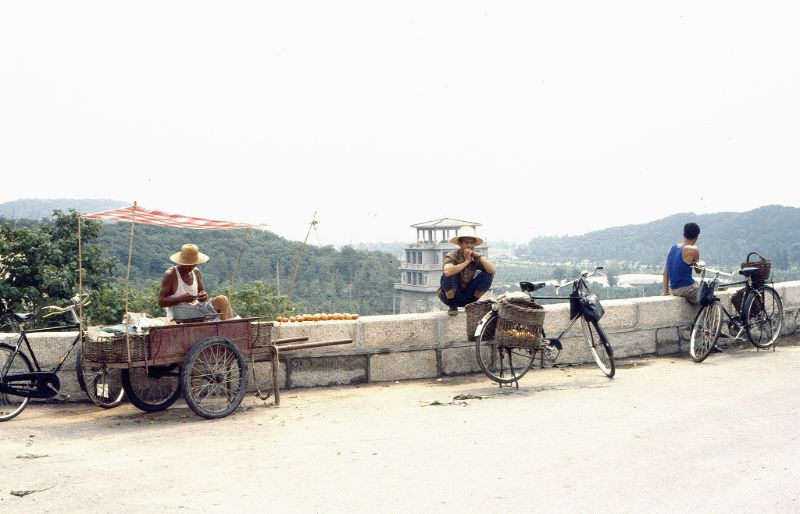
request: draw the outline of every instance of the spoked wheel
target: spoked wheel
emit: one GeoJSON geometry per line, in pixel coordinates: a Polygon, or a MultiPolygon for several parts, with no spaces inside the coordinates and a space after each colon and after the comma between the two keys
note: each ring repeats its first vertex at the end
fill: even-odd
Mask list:
{"type": "Polygon", "coordinates": [[[480,334],[476,342],[476,357],[481,370],[492,380],[501,384],[515,383],[528,372],[534,360],[536,350],[517,347],[509,347],[500,343],[494,338],[498,317],[493,315],[483,326],[480,334]]]}
{"type": "Polygon", "coordinates": [[[690,355],[695,362],[702,362],[710,353],[716,344],[720,334],[722,323],[722,309],[719,302],[715,301],[701,308],[696,317],[692,329],[690,337],[690,355]]]}
{"type": "Polygon", "coordinates": [[[225,417],[238,408],[247,390],[248,380],[246,360],[240,350],[230,341],[221,337],[212,337],[194,345],[185,358],[181,381],[185,401],[196,414],[208,419],[225,417]]]}
{"type": "MultiPolygon", "coordinates": [[[[30,373],[34,370],[29,360],[24,354],[20,353],[14,354],[14,348],[5,344],[0,344],[0,373],[10,365],[7,371],[8,375],[20,373],[30,373]]],[[[13,395],[0,392],[0,421],[6,421],[12,419],[25,409],[30,400],[30,397],[13,395]]],[[[34,387],[33,380],[26,383],[15,383],[15,387],[34,387]]]]}
{"type": "Polygon", "coordinates": [[[768,348],[775,343],[781,332],[783,321],[783,305],[779,294],[771,287],[765,285],[762,289],[754,291],[748,295],[742,310],[742,317],[748,338],[752,344],[758,348],[768,348]]]}
{"type": "Polygon", "coordinates": [[[611,346],[606,334],[600,325],[595,321],[589,322],[581,315],[581,325],[583,336],[596,363],[603,373],[610,378],[614,377],[615,373],[615,363],[611,346]]]}
{"type": "Polygon", "coordinates": [[[136,367],[129,370],[123,368],[121,376],[123,388],[131,403],[141,410],[148,412],[162,411],[173,405],[180,395],[180,384],[179,380],[180,370],[177,364],[169,365],[142,367],[136,367]]]}
{"type": "Polygon", "coordinates": [[[99,368],[95,367],[84,367],[80,347],[76,355],[76,371],[79,384],[82,390],[86,393],[88,398],[96,405],[105,408],[112,408],[117,406],[122,402],[124,395],[124,391],[121,377],[122,371],[118,369],[110,369],[104,366],[99,368]]]}

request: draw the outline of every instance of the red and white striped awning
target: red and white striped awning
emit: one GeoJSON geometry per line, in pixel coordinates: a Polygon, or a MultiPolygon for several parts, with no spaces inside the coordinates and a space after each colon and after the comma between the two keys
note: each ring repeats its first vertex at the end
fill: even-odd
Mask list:
{"type": "Polygon", "coordinates": [[[266,225],[258,225],[200,218],[168,213],[161,211],[145,209],[136,205],[130,206],[80,216],[86,219],[101,219],[170,227],[194,229],[219,230],[226,230],[256,227],[262,227],[266,225]]]}

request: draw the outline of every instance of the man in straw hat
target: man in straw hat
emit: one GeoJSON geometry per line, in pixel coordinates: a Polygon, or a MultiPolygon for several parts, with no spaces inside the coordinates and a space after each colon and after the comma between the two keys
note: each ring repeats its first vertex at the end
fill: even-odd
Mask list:
{"type": "Polygon", "coordinates": [[[158,300],[159,305],[166,308],[168,319],[178,321],[192,321],[208,319],[220,319],[225,320],[233,318],[233,312],[228,298],[224,296],[216,296],[209,301],[208,295],[205,291],[200,271],[195,267],[210,260],[208,256],[200,252],[197,246],[193,244],[184,244],[179,252],[170,256],[170,260],[177,264],[166,270],[163,276],[158,300]]]}
{"type": "Polygon", "coordinates": [[[448,314],[457,316],[457,309],[475,301],[490,289],[496,269],[494,265],[485,257],[473,249],[483,244],[483,240],[476,236],[474,227],[466,226],[458,230],[458,235],[449,241],[453,244],[457,244],[460,248],[445,255],[443,266],[443,272],[440,282],[440,288],[437,294],[440,300],[448,306],[448,314]]]}

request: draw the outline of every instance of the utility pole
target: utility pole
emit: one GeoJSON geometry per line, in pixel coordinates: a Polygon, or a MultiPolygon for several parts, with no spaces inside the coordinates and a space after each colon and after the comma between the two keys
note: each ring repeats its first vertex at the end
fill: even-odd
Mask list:
{"type": "Polygon", "coordinates": [[[289,287],[284,305],[284,311],[288,306],[291,299],[296,278],[307,241],[312,229],[315,229],[318,222],[315,220],[316,214],[316,210],[313,215],[306,235],[295,262],[295,264],[289,287]]]}

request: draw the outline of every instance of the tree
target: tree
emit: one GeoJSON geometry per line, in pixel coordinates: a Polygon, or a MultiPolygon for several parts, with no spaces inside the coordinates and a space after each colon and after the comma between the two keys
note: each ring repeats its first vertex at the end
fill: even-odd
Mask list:
{"type": "MultiPolygon", "coordinates": [[[[234,291],[231,287],[222,290],[221,293],[229,297],[234,313],[243,317],[264,317],[272,319],[282,313],[285,297],[275,295],[275,286],[259,281],[255,281],[251,284],[234,291]]],[[[290,305],[287,310],[292,311],[296,309],[294,306],[290,305]]]]}
{"type": "MultiPolygon", "coordinates": [[[[23,311],[35,311],[45,305],[62,303],[78,292],[78,213],[71,209],[68,213],[56,210],[53,214],[53,219],[30,227],[0,226],[0,276],[3,280],[0,288],[1,308],[23,311]]],[[[96,300],[111,288],[115,261],[105,256],[103,248],[92,243],[98,238],[101,223],[96,220],[82,223],[83,287],[92,292],[94,306],[103,305],[96,300]]]]}
{"type": "Polygon", "coordinates": [[[608,286],[613,288],[617,286],[619,281],[619,275],[621,271],[621,265],[616,261],[610,261],[604,265],[604,270],[607,278],[608,286]]]}

